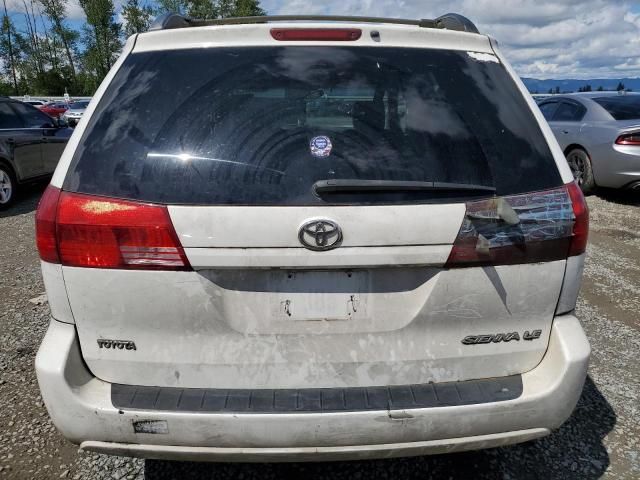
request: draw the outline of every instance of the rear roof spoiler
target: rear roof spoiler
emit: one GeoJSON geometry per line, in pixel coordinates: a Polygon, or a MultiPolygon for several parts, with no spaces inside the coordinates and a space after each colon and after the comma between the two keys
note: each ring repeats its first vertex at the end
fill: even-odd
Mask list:
{"type": "Polygon", "coordinates": [[[423,19],[419,20],[356,16],[295,15],[236,17],[217,19],[194,19],[174,13],[168,13],[156,18],[150,27],[149,31],[205,26],[258,24],[268,23],[305,21],[310,22],[342,22],[365,23],[411,25],[426,28],[445,29],[473,33],[480,33],[474,23],[464,16],[454,13],[447,13],[435,19],[423,19]]]}

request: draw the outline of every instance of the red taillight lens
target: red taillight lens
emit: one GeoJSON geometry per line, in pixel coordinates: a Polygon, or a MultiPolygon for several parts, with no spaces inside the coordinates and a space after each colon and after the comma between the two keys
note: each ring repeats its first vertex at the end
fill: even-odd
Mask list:
{"type": "Polygon", "coordinates": [[[362,33],[361,29],[343,28],[338,29],[316,28],[275,28],[271,30],[271,35],[275,40],[282,41],[356,41],[361,37],[362,33]]]}
{"type": "MultiPolygon", "coordinates": [[[[183,270],[191,268],[178,239],[165,206],[126,201],[58,191],[57,210],[53,227],[46,230],[49,234],[53,231],[53,245],[61,263],[66,266],[99,268],[183,270]]],[[[42,253],[51,242],[50,235],[43,242],[44,250],[39,247],[43,260],[47,260],[42,253]]],[[[48,228],[47,222],[43,227],[48,228]]]]}
{"type": "Polygon", "coordinates": [[[45,191],[38,205],[36,216],[36,242],[39,253],[42,260],[51,263],[59,263],[56,235],[56,215],[60,190],[57,188],[49,185],[45,191]]]}
{"type": "Polygon", "coordinates": [[[621,135],[616,139],[615,143],[618,145],[623,145],[640,146],[640,133],[634,133],[630,134],[621,135]]]}
{"type": "Polygon", "coordinates": [[[588,207],[584,196],[579,186],[574,182],[566,186],[571,201],[575,219],[573,227],[573,233],[569,252],[568,256],[573,256],[580,255],[586,251],[588,238],[589,222],[589,216],[588,207]]]}
{"type": "Polygon", "coordinates": [[[576,183],[546,191],[476,201],[467,203],[465,217],[445,267],[456,267],[531,263],[555,261],[583,253],[586,247],[588,227],[588,212],[582,193],[576,183]]]}

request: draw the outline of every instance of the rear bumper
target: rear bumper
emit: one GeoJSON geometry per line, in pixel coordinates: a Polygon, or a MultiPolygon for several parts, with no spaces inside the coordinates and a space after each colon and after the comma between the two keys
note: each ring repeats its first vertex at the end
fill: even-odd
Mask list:
{"type": "Polygon", "coordinates": [[[36,358],[36,370],[43,398],[55,425],[65,437],[87,450],[149,458],[221,461],[283,461],[338,460],[418,455],[485,448],[520,442],[543,436],[559,426],[569,417],[581,393],[586,374],[590,347],[577,318],[565,314],[554,321],[548,350],[542,362],[534,369],[522,375],[523,393],[516,399],[492,403],[400,410],[377,410],[324,413],[279,413],[257,414],[227,413],[196,413],[150,410],[118,410],[111,403],[111,385],[96,378],[88,371],[82,359],[74,326],[52,321],[36,358]]]}

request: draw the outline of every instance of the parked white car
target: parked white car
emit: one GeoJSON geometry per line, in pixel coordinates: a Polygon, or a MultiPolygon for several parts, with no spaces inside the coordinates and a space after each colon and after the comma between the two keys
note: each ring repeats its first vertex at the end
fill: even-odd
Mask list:
{"type": "Polygon", "coordinates": [[[491,38],[480,34],[466,18],[454,15],[419,21],[310,17],[197,21],[173,15],[163,18],[153,31],[132,37],[75,131],[37,210],[37,240],[52,319],[35,361],[42,396],[57,429],[84,450],[152,458],[236,461],[328,460],[429,454],[506,445],[548,435],[569,417],[581,393],[591,348],[573,312],[581,279],[588,228],[588,209],[560,148],[541,113],[491,38]]]}

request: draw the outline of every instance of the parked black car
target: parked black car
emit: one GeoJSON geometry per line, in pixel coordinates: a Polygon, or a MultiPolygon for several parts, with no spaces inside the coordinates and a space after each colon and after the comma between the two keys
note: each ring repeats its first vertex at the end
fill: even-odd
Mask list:
{"type": "Polygon", "coordinates": [[[68,140],[73,130],[68,128],[64,123],[50,117],[33,106],[7,98],[0,97],[0,209],[7,207],[14,199],[20,185],[45,178],[53,173],[68,140]]]}

